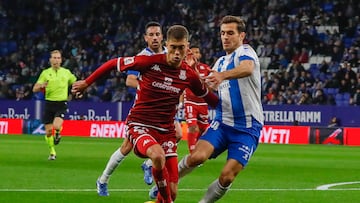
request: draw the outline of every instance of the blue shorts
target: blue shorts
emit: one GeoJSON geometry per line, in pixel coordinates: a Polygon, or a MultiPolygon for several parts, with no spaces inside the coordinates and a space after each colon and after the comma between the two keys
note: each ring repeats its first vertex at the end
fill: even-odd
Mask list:
{"type": "Polygon", "coordinates": [[[219,155],[226,150],[228,150],[228,154],[227,159],[234,159],[238,161],[244,168],[257,148],[261,130],[261,124],[256,127],[248,128],[244,128],[240,130],[230,126],[224,124],[218,121],[213,121],[208,129],[205,134],[198,139],[209,141],[214,147],[214,151],[210,158],[215,158],[219,155]]]}

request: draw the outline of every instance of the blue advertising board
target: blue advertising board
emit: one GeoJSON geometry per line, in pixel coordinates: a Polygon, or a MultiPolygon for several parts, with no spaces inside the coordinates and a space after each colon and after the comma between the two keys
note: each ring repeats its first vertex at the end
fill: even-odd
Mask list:
{"type": "MultiPolygon", "coordinates": [[[[288,125],[317,126],[327,126],[332,117],[336,117],[340,119],[342,126],[351,127],[360,127],[360,106],[345,106],[341,107],[337,106],[309,105],[264,105],[264,111],[265,125],[288,125]]],[[[113,103],[109,102],[94,102],[70,101],[68,103],[69,111],[65,118],[69,120],[105,120],[124,121],[129,111],[132,106],[132,102],[117,102],[113,103]]],[[[22,118],[26,120],[29,119],[41,119],[43,108],[43,101],[37,100],[24,101],[4,100],[0,100],[0,118],[22,118]]],[[[214,111],[210,109],[210,120],[214,115],[214,111]]],[[[178,115],[180,119],[183,119],[183,113],[179,112],[178,115]]]]}

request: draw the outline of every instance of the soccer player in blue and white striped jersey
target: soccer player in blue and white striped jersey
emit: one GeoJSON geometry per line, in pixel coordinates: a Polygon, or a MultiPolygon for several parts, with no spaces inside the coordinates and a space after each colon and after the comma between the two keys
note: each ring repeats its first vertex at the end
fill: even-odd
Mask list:
{"type": "Polygon", "coordinates": [[[226,163],[221,172],[219,178],[209,185],[208,190],[199,203],[215,202],[221,198],[231,186],[236,176],[247,164],[249,160],[257,148],[261,130],[263,125],[263,111],[261,101],[261,83],[260,66],[258,56],[251,46],[243,43],[246,35],[246,30],[245,23],[241,18],[234,16],[224,16],[220,24],[220,30],[222,45],[226,55],[219,58],[213,67],[210,75],[205,78],[205,82],[212,88],[218,92],[220,101],[216,108],[216,115],[207,131],[200,138],[194,150],[191,154],[185,156],[179,163],[179,176],[180,178],[189,173],[195,168],[210,158],[215,158],[224,151],[228,151],[227,159],[226,163]]]}

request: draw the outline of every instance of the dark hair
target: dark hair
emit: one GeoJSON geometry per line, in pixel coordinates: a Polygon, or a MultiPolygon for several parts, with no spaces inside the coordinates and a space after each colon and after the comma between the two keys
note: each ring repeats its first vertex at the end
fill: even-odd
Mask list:
{"type": "Polygon", "coordinates": [[[191,48],[196,48],[200,49],[200,46],[196,45],[192,45],[188,48],[193,49],[191,48]]]}
{"type": "Polygon", "coordinates": [[[150,27],[159,27],[162,35],[162,29],[160,23],[159,23],[155,21],[151,21],[149,22],[145,25],[144,35],[147,35],[147,29],[150,27]]]}
{"type": "Polygon", "coordinates": [[[184,39],[189,40],[189,33],[186,27],[182,25],[174,25],[170,27],[167,32],[167,40],[172,39],[179,40],[184,39]]]}
{"type": "Polygon", "coordinates": [[[145,26],[145,33],[146,31],[149,27],[155,26],[156,27],[160,27],[161,29],[161,27],[160,23],[159,23],[155,21],[152,21],[148,22],[145,26]]]}
{"type": "Polygon", "coordinates": [[[223,17],[220,23],[220,25],[225,24],[232,23],[236,23],[237,25],[237,30],[240,32],[238,33],[242,32],[245,32],[246,30],[246,26],[244,20],[239,17],[230,15],[228,15],[223,17]]]}

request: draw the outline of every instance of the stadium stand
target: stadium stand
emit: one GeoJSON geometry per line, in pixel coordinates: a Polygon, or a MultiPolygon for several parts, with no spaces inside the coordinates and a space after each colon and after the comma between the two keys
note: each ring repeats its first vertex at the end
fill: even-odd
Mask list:
{"type": "MultiPolygon", "coordinates": [[[[186,25],[191,32],[191,43],[202,47],[203,57],[202,61],[210,65],[223,53],[218,35],[218,24],[221,17],[227,14],[239,15],[247,21],[247,42],[252,45],[259,55],[262,68],[263,78],[268,77],[268,88],[263,88],[262,97],[269,95],[269,88],[275,97],[271,103],[278,104],[284,102],[295,105],[302,94],[308,93],[312,96],[316,89],[322,88],[327,98],[337,97],[340,81],[348,76],[341,72],[344,62],[351,62],[351,68],[356,75],[347,96],[336,100],[336,105],[354,105],[351,100],[360,84],[360,73],[359,69],[360,59],[360,21],[357,11],[360,5],[356,2],[324,1],[277,1],[276,7],[272,6],[274,2],[262,0],[257,1],[219,0],[210,1],[172,0],[161,0],[144,4],[140,0],[128,1],[65,0],[59,1],[41,0],[37,1],[3,0],[0,4],[0,99],[16,99],[16,88],[32,86],[34,78],[47,66],[48,54],[51,49],[61,49],[65,58],[63,65],[73,71],[79,79],[84,78],[103,62],[117,56],[134,55],[145,46],[141,34],[145,23],[150,20],[160,21],[164,28],[177,22],[186,25]],[[308,58],[302,61],[301,50],[305,50],[308,58]],[[297,61],[301,61],[299,66],[292,68],[297,61]],[[267,68],[271,65],[271,70],[267,68]]],[[[101,95],[106,87],[113,94],[126,91],[131,95],[119,97],[122,101],[132,100],[135,90],[125,88],[125,73],[113,73],[109,74],[112,82],[100,81],[95,89],[86,99],[93,101],[101,101],[101,95]]],[[[19,99],[42,99],[41,94],[19,99]]],[[[268,99],[264,99],[264,104],[270,104],[268,99]]],[[[334,104],[330,100],[326,104],[334,104]]]]}

